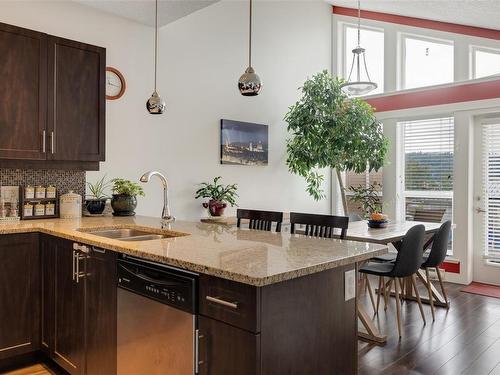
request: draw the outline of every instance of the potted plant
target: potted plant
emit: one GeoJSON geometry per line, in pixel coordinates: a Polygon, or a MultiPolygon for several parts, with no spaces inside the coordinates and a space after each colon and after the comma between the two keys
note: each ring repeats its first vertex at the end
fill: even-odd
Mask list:
{"type": "Polygon", "coordinates": [[[324,168],[335,169],[340,187],[344,212],[348,215],[347,202],[340,172],[347,171],[353,171],[360,174],[368,170],[377,170],[382,167],[386,159],[388,151],[388,140],[383,134],[381,125],[375,116],[373,108],[366,102],[361,99],[348,97],[341,89],[344,80],[334,77],[325,70],[306,81],[301,89],[303,94],[302,98],[291,107],[285,117],[291,137],[287,142],[287,164],[291,172],[304,177],[307,183],[307,191],[316,201],[325,197],[322,188],[324,177],[318,170],[324,168]]]}
{"type": "Polygon", "coordinates": [[[202,198],[207,198],[210,200],[202,204],[204,208],[207,208],[210,216],[214,216],[219,217],[223,215],[228,203],[232,206],[236,206],[236,197],[238,197],[236,184],[225,185],[218,183],[222,176],[214,177],[213,183],[201,183],[201,187],[195,192],[195,199],[202,198]]]}
{"type": "Polygon", "coordinates": [[[112,190],[113,193],[111,201],[111,205],[113,209],[113,215],[118,216],[135,216],[135,211],[134,211],[137,206],[137,196],[145,196],[144,192],[141,186],[138,184],[125,179],[116,178],[112,180],[113,185],[112,190]]]}
{"type": "Polygon", "coordinates": [[[363,212],[364,219],[368,219],[368,225],[373,228],[382,228],[388,223],[387,216],[383,214],[383,204],[379,194],[382,189],[382,185],[376,183],[366,186],[362,185],[356,186],[350,186],[349,191],[353,194],[348,197],[351,202],[359,204],[359,207],[363,212]]]}
{"type": "Polygon", "coordinates": [[[93,215],[101,215],[105,209],[106,203],[109,197],[105,194],[105,190],[109,187],[110,183],[109,181],[106,181],[106,175],[95,183],[87,182],[88,189],[90,193],[85,200],[85,206],[88,212],[93,215]]]}

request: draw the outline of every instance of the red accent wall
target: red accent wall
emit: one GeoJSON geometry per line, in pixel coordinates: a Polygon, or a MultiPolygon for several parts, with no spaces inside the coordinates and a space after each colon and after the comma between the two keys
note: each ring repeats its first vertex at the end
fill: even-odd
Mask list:
{"type": "MultiPolygon", "coordinates": [[[[491,39],[500,40],[500,30],[477,27],[451,23],[436,21],[425,19],[403,16],[385,13],[361,10],[361,18],[374,20],[383,22],[394,23],[403,25],[442,31],[466,35],[491,39]]],[[[352,17],[357,17],[357,9],[343,7],[333,6],[333,13],[335,14],[352,17]]]]}
{"type": "Polygon", "coordinates": [[[495,79],[497,80],[459,84],[451,86],[438,88],[429,88],[411,92],[388,94],[383,96],[367,99],[366,101],[375,108],[376,112],[381,112],[404,109],[431,106],[472,101],[500,98],[500,79],[495,79]]]}

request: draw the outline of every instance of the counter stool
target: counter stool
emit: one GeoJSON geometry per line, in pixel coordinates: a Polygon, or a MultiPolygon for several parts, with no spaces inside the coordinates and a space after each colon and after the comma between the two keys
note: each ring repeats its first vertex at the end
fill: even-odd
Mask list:
{"type": "Polygon", "coordinates": [[[237,227],[240,228],[241,224],[241,219],[249,219],[249,229],[263,230],[268,231],[272,231],[272,225],[275,221],[276,225],[276,232],[281,232],[281,227],[283,220],[283,212],[266,211],[258,210],[241,209],[237,209],[237,227]]]}

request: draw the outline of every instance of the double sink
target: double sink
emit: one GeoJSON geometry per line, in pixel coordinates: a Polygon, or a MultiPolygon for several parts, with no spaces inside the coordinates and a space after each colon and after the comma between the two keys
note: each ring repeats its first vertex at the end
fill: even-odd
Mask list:
{"type": "Polygon", "coordinates": [[[80,229],[79,231],[101,237],[123,241],[145,241],[156,240],[164,238],[170,238],[182,236],[188,234],[182,234],[175,232],[152,230],[132,228],[114,228],[112,229],[80,229]]]}

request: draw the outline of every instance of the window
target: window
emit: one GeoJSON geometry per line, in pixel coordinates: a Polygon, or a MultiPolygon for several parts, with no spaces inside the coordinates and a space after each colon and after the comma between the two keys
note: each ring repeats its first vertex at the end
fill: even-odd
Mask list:
{"type": "Polygon", "coordinates": [[[488,48],[472,46],[471,49],[472,60],[471,65],[471,79],[474,79],[493,75],[500,74],[500,50],[488,49],[488,48]]]}
{"type": "MultiPolygon", "coordinates": [[[[365,57],[369,75],[372,81],[378,84],[377,89],[370,92],[370,94],[381,93],[384,91],[384,32],[372,29],[362,28],[361,31],[361,46],[366,49],[365,57]]],[[[352,51],[357,45],[357,26],[351,25],[344,25],[344,43],[343,60],[343,67],[342,76],[347,80],[351,68],[353,55],[352,51]]],[[[361,78],[363,80],[367,80],[367,78],[363,68],[361,78]]]]}
{"type": "Polygon", "coordinates": [[[402,89],[408,89],[454,82],[454,49],[452,41],[445,41],[416,36],[402,35],[402,60],[400,85],[402,89]]]}
{"type": "Polygon", "coordinates": [[[406,220],[428,221],[439,222],[452,219],[453,205],[453,173],[454,151],[454,117],[449,117],[422,120],[398,122],[402,136],[402,160],[401,167],[403,171],[401,177],[402,212],[406,220]]]}
{"type": "MultiPolygon", "coordinates": [[[[382,168],[377,171],[372,170],[371,172],[366,171],[366,172],[358,174],[350,171],[346,172],[345,181],[345,185],[346,189],[348,189],[352,186],[356,187],[361,186],[377,185],[380,191],[379,195],[381,203],[383,199],[382,192],[383,175],[382,168]]],[[[363,217],[365,214],[358,203],[352,202],[348,197],[353,194],[347,190],[346,192],[348,211],[350,213],[355,213],[363,217]]]]}

